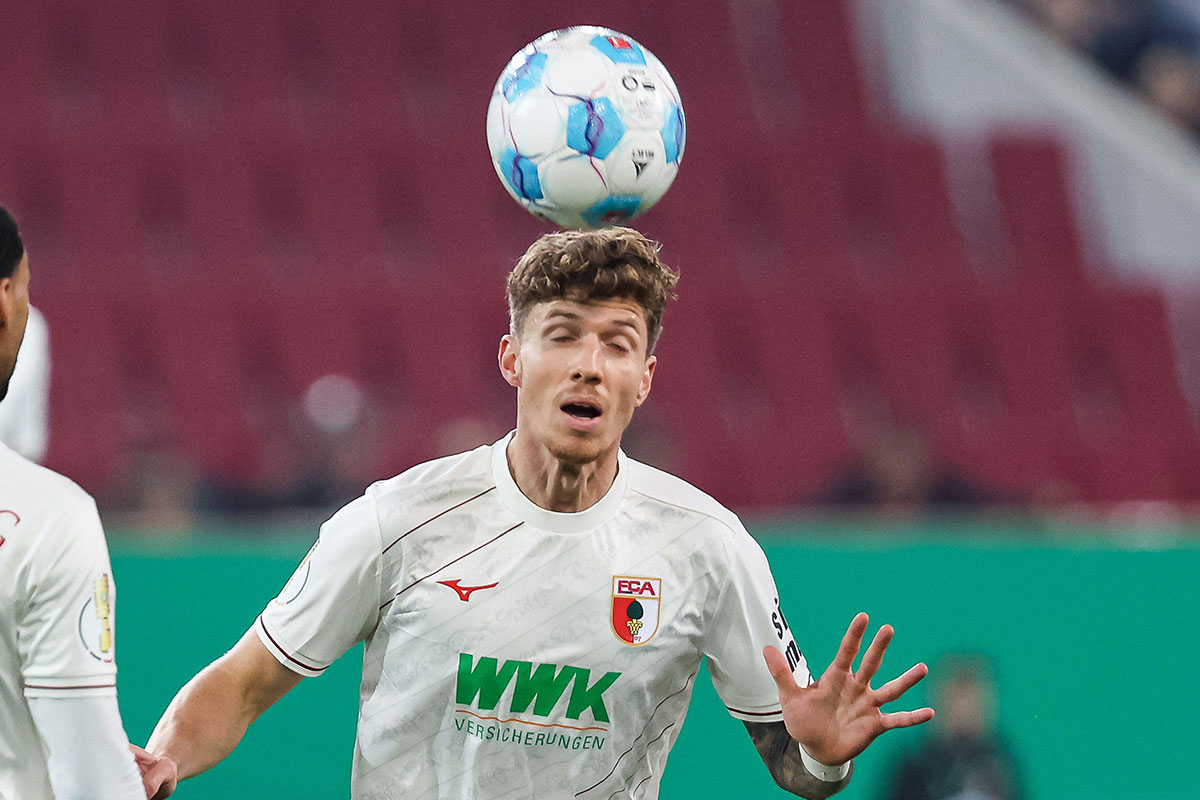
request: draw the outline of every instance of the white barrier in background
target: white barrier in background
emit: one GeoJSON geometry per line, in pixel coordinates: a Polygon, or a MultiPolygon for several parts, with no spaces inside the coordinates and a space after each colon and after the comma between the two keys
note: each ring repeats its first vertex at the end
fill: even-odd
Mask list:
{"type": "Polygon", "coordinates": [[[1122,276],[1175,288],[1200,286],[1200,145],[1100,71],[1059,44],[1012,9],[994,0],[857,0],[865,50],[881,49],[894,108],[901,117],[938,132],[950,143],[969,141],[996,129],[1052,127],[1071,148],[1081,228],[1097,250],[1089,253],[1093,261],[1110,267],[1122,276]]]}

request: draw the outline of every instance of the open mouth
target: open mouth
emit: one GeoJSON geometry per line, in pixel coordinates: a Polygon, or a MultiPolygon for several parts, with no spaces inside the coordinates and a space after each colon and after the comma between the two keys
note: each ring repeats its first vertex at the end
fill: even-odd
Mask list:
{"type": "Polygon", "coordinates": [[[572,417],[583,419],[595,419],[601,415],[601,411],[599,407],[588,403],[576,402],[564,404],[560,409],[572,417]]]}

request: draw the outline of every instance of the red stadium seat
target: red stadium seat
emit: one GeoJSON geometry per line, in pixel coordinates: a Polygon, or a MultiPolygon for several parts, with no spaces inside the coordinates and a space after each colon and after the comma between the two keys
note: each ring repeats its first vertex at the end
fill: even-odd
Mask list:
{"type": "Polygon", "coordinates": [[[666,452],[648,454],[648,460],[674,469],[726,503],[740,508],[791,505],[810,495],[844,455],[845,444],[828,343],[818,302],[779,294],[769,299],[757,298],[730,279],[696,287],[668,313],[654,391],[643,413],[666,431],[670,441],[661,445],[666,452]]]}
{"type": "Polygon", "coordinates": [[[193,458],[202,474],[225,480],[252,477],[255,468],[258,442],[247,418],[248,403],[241,371],[243,348],[255,347],[255,340],[242,339],[236,311],[227,290],[215,283],[173,291],[158,291],[150,296],[145,313],[154,322],[155,332],[151,341],[162,361],[165,390],[169,393],[177,445],[193,458]]]}
{"type": "Polygon", "coordinates": [[[84,259],[80,258],[71,214],[80,211],[72,206],[66,188],[71,178],[71,164],[66,163],[53,136],[44,128],[30,124],[19,126],[19,131],[4,130],[5,139],[0,144],[0,196],[20,225],[24,242],[29,250],[34,278],[34,303],[38,303],[43,293],[52,293],[79,282],[84,259]]]}
{"type": "Polygon", "coordinates": [[[446,447],[467,447],[498,439],[513,425],[514,392],[501,378],[495,360],[500,337],[508,328],[499,275],[495,282],[479,281],[458,286],[440,281],[412,282],[404,287],[376,293],[364,301],[361,316],[369,368],[366,382],[372,394],[380,400],[387,423],[388,439],[383,457],[387,474],[446,453],[446,447]]]}
{"type": "Polygon", "coordinates": [[[969,291],[974,282],[967,265],[965,244],[956,219],[949,193],[944,156],[940,145],[932,136],[898,131],[888,134],[884,128],[876,145],[882,152],[883,162],[882,188],[892,217],[901,279],[905,285],[945,293],[969,291]]]}
{"type": "MultiPolygon", "coordinates": [[[[21,219],[35,264],[36,301],[50,316],[56,358],[51,459],[100,490],[116,479],[123,448],[178,444],[209,473],[250,476],[269,436],[316,378],[338,372],[362,383],[388,425],[380,474],[444,452],[447,443],[498,437],[512,422],[512,392],[495,373],[495,342],[505,329],[502,278],[533,239],[551,228],[514,204],[494,174],[481,131],[493,81],[516,48],[548,30],[580,21],[568,5],[537,0],[520,15],[502,6],[407,5],[378,0],[296,7],[283,1],[202,0],[171,10],[147,0],[85,4],[14,0],[0,7],[0,28],[25,31],[6,52],[17,81],[8,98],[21,125],[0,130],[0,193],[21,219]]],[[[1018,492],[1047,481],[1069,482],[1083,499],[1200,498],[1200,442],[1178,381],[1163,301],[1152,292],[1089,289],[1065,153],[1052,136],[1000,134],[991,143],[991,164],[1014,274],[985,291],[972,276],[950,198],[940,145],[929,136],[869,117],[851,6],[846,0],[778,4],[778,17],[760,17],[718,1],[665,0],[651,15],[636,0],[614,0],[587,21],[621,30],[655,51],[678,81],[692,131],[676,186],[636,225],[663,242],[664,260],[682,270],[679,305],[668,310],[656,388],[630,435],[631,453],[680,472],[734,505],[760,507],[808,498],[849,454],[847,421],[868,413],[895,414],[927,431],[942,455],[988,484],[1018,492]],[[758,36],[753,25],[775,25],[777,36],[758,36]]]]}
{"type": "Polygon", "coordinates": [[[1083,256],[1072,198],[1072,187],[1066,154],[1056,138],[1045,136],[1002,134],[993,138],[992,159],[997,200],[1005,222],[1017,280],[1035,285],[1077,288],[1085,283],[1083,256]]]}
{"type": "Polygon", "coordinates": [[[122,453],[127,441],[122,403],[120,365],[110,309],[100,293],[85,292],[37,297],[37,304],[45,315],[50,332],[52,369],[51,374],[49,441],[45,464],[70,476],[91,493],[102,493],[111,488],[120,469],[122,453]]]}
{"type": "Polygon", "coordinates": [[[852,16],[852,3],[847,0],[813,0],[805,3],[778,3],[782,21],[782,38],[787,44],[791,75],[800,88],[800,99],[806,116],[835,113],[864,117],[866,113],[866,100],[857,59],[858,46],[852,16]]]}
{"type": "MultiPolygon", "coordinates": [[[[5,90],[6,116],[13,120],[20,120],[23,126],[39,128],[49,123],[49,112],[47,99],[51,92],[52,72],[48,67],[49,58],[46,53],[47,44],[45,40],[48,34],[41,26],[41,3],[37,0],[12,0],[0,6],[0,30],[23,33],[10,36],[5,48],[6,75],[20,76],[20,80],[9,80],[5,90]]],[[[5,126],[4,139],[8,138],[8,128],[17,126],[5,126]]],[[[0,159],[4,157],[4,148],[0,148],[0,159]]]]}

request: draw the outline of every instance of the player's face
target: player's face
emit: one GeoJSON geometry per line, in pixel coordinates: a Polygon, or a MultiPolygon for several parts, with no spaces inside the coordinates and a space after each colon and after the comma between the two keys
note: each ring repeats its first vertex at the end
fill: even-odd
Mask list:
{"type": "Polygon", "coordinates": [[[0,280],[0,401],[7,393],[10,379],[15,366],[18,351],[22,342],[29,314],[29,283],[30,273],[26,254],[11,277],[0,280]]]}
{"type": "Polygon", "coordinates": [[[646,356],[648,341],[645,313],[637,303],[622,299],[580,301],[561,299],[539,304],[531,310],[520,337],[506,336],[501,346],[501,368],[509,382],[518,388],[518,430],[537,440],[562,462],[586,464],[614,453],[636,407],[640,406],[649,393],[656,360],[646,356]]]}

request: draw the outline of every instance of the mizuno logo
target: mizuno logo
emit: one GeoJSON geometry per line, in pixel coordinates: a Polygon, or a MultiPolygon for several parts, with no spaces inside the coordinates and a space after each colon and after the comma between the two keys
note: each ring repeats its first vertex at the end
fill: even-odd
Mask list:
{"type": "MultiPolygon", "coordinates": [[[[0,527],[9,528],[13,528],[21,522],[21,518],[15,511],[4,509],[0,511],[0,527]],[[13,522],[5,524],[6,516],[11,516],[13,522]]],[[[6,539],[3,535],[0,535],[0,547],[5,543],[6,539]]]]}
{"type": "Polygon", "coordinates": [[[472,586],[460,586],[460,579],[456,579],[451,581],[438,581],[437,583],[448,587],[454,590],[463,602],[469,602],[471,594],[476,591],[488,589],[498,586],[498,581],[488,585],[472,586]]]}

